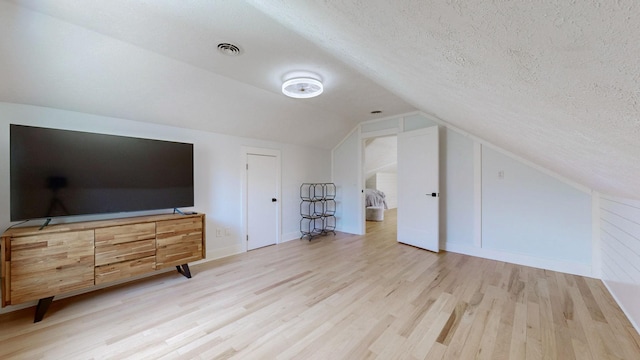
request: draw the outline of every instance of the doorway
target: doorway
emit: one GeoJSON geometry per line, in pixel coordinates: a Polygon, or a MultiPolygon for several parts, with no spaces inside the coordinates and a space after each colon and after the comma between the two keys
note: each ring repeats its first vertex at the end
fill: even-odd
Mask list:
{"type": "Polygon", "coordinates": [[[371,174],[383,169],[389,171],[390,167],[395,170],[396,182],[396,192],[391,195],[396,197],[392,207],[396,211],[392,216],[396,220],[397,236],[397,241],[406,244],[437,252],[439,251],[439,131],[438,125],[421,129],[391,134],[382,134],[363,139],[363,149],[362,153],[363,163],[363,178],[365,195],[364,199],[365,215],[363,219],[367,233],[378,227],[367,220],[366,209],[367,204],[366,193],[368,188],[372,188],[371,174]],[[384,150],[377,149],[372,151],[368,149],[373,144],[391,143],[392,139],[396,141],[392,150],[389,146],[384,150]],[[372,153],[382,153],[382,161],[370,159],[372,153]],[[378,165],[367,166],[373,162],[378,165]]]}
{"type": "Polygon", "coordinates": [[[363,158],[363,177],[365,184],[364,190],[365,224],[366,232],[375,231],[379,226],[378,222],[386,222],[395,220],[395,213],[397,205],[397,136],[395,135],[378,136],[364,139],[363,158]]]}

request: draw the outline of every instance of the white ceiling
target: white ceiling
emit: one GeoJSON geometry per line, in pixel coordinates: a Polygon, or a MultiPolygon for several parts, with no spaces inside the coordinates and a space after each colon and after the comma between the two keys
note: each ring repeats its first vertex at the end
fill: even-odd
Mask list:
{"type": "Polygon", "coordinates": [[[0,4],[0,79],[0,101],[41,105],[151,122],[164,123],[237,135],[331,148],[358,122],[372,118],[369,111],[381,109],[384,117],[418,109],[577,182],[606,193],[640,199],[640,88],[640,3],[632,0],[554,1],[463,1],[423,0],[367,1],[349,0],[321,1],[252,0],[248,1],[164,0],[26,0],[0,4]],[[287,99],[278,92],[283,74],[295,70],[313,70],[325,78],[326,90],[319,98],[304,100],[287,99]],[[222,57],[215,49],[217,42],[237,42],[246,52],[235,58],[222,57]]]}
{"type": "Polygon", "coordinates": [[[0,101],[46,106],[135,120],[175,125],[233,135],[312,146],[330,149],[363,119],[371,119],[417,110],[413,106],[245,2],[200,0],[179,1],[169,0],[138,1],[124,0],[26,0],[0,3],[0,77],[6,86],[0,87],[0,101]],[[291,99],[281,94],[282,79],[289,73],[302,70],[314,72],[322,77],[326,93],[314,99],[291,99]],[[240,57],[228,57],[217,51],[217,45],[222,42],[236,43],[244,50],[240,57]],[[381,115],[370,115],[371,110],[383,110],[381,115]]]}

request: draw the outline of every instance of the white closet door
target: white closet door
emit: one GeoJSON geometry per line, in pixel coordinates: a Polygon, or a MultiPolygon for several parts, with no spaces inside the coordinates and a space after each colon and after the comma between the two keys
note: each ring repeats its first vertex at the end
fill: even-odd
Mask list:
{"type": "Polygon", "coordinates": [[[277,160],[275,156],[249,155],[247,157],[247,220],[248,250],[254,249],[270,245],[276,244],[277,240],[277,213],[278,209],[277,204],[277,160]]]}

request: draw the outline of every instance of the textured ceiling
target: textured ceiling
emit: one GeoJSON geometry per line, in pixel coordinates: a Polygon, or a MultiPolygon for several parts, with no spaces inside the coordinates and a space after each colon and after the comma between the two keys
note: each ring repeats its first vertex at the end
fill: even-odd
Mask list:
{"type": "Polygon", "coordinates": [[[631,0],[554,1],[406,0],[384,1],[345,0],[319,1],[254,0],[242,1],[151,1],[27,0],[15,2],[51,17],[34,13],[3,2],[0,8],[0,78],[11,86],[0,87],[0,101],[20,102],[196,128],[220,132],[331,148],[359,121],[370,119],[369,111],[382,107],[384,117],[416,108],[588,187],[609,194],[640,199],[640,102],[640,4],[631,0]],[[279,81],[288,70],[314,70],[324,76],[328,90],[319,98],[298,102],[279,95],[279,81]],[[218,41],[236,41],[246,50],[244,55],[233,60],[221,57],[212,49],[218,41]]]}
{"type": "Polygon", "coordinates": [[[562,175],[601,192],[640,199],[640,2],[632,0],[609,1],[464,1],[460,0],[388,1],[256,1],[255,5],[408,101],[418,108],[470,133],[562,175]]]}

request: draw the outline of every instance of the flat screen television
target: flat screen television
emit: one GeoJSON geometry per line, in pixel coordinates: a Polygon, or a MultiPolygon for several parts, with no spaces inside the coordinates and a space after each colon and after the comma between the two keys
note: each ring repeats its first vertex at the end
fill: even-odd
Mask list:
{"type": "Polygon", "coordinates": [[[10,124],[10,221],[50,218],[64,216],[115,213],[190,207],[194,205],[193,144],[64,130],[10,124]]]}

